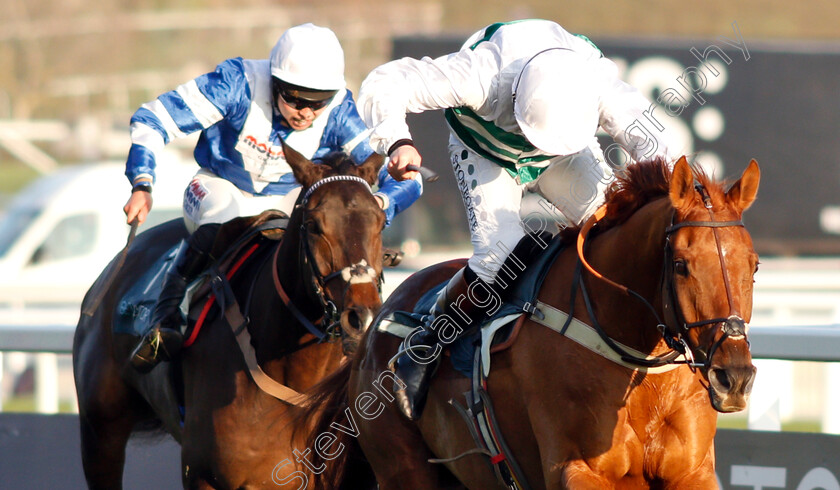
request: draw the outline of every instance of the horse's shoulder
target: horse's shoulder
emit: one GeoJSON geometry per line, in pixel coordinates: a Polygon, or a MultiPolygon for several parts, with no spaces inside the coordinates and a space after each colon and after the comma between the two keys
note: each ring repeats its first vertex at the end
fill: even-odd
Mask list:
{"type": "Polygon", "coordinates": [[[437,263],[424,268],[414,274],[407,279],[415,283],[430,283],[429,287],[433,286],[445,280],[450,278],[459,270],[466,266],[468,258],[458,258],[443,262],[437,263]]]}
{"type": "Polygon", "coordinates": [[[441,283],[450,279],[455,273],[466,265],[468,259],[462,258],[431,265],[420,270],[406,278],[390,295],[381,309],[390,311],[403,310],[411,311],[415,302],[430,289],[441,283]]]}

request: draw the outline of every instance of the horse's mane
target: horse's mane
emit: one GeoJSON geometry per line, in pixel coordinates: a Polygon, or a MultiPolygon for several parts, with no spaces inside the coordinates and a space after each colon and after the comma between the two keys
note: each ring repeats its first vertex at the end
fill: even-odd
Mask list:
{"type": "MultiPolygon", "coordinates": [[[[654,200],[668,196],[672,171],[671,166],[661,158],[640,162],[627,166],[622,174],[615,179],[608,187],[605,193],[605,201],[607,205],[606,216],[597,224],[600,232],[623,223],[639,209],[654,200]]],[[[713,203],[721,203],[725,195],[722,184],[715,181],[701,169],[692,166],[693,173],[697,182],[704,186],[708,191],[713,203]]],[[[580,227],[571,227],[564,230],[562,234],[564,241],[574,240],[579,232],[580,227]]]]}
{"type": "Polygon", "coordinates": [[[617,225],[624,222],[641,207],[654,200],[668,195],[672,171],[662,158],[649,161],[644,161],[636,164],[628,165],[622,175],[616,178],[608,187],[605,194],[605,201],[607,205],[607,212],[605,218],[599,226],[603,228],[617,225]]]}

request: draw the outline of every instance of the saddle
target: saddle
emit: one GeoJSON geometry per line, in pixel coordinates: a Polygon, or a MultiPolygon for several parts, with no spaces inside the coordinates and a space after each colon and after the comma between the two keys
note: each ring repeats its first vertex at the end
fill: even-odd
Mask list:
{"type": "MultiPolygon", "coordinates": [[[[519,246],[514,250],[513,255],[528,257],[528,263],[524,271],[514,279],[502,296],[504,303],[494,314],[483,321],[480,329],[459,339],[449,346],[450,359],[456,370],[468,378],[472,376],[474,356],[478,346],[483,359],[484,370],[489,372],[490,354],[504,350],[514,343],[522,322],[516,321],[526,314],[541,315],[540,311],[536,308],[536,296],[552,264],[565,246],[559,235],[552,238],[542,235],[538,238],[531,238],[533,243],[540,241],[549,243],[546,247],[535,252],[535,247],[531,247],[527,253],[522,253],[519,246]]],[[[404,339],[416,328],[422,325],[437,297],[449,281],[444,281],[425,293],[416,304],[412,312],[396,311],[383,318],[377,326],[378,330],[404,339]]],[[[527,237],[520,243],[526,243],[527,237]]]]}

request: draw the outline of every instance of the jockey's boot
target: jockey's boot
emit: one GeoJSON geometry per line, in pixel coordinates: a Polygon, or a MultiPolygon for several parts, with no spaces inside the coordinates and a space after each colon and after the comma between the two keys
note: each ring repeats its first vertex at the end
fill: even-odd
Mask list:
{"type": "Polygon", "coordinates": [[[158,363],[170,360],[177,356],[181,349],[183,341],[182,326],[185,322],[180,307],[185,295],[187,285],[197,278],[211,262],[210,252],[220,225],[216,224],[206,224],[198,228],[187,240],[182,242],[171,266],[165,276],[159,297],[152,315],[152,328],[146,333],[132,352],[130,362],[137,371],[144,373],[151,371],[158,363]]]}
{"type": "Polygon", "coordinates": [[[399,409],[410,420],[415,421],[419,419],[425,404],[429,384],[440,363],[443,350],[446,346],[467,334],[475,331],[488,311],[498,308],[500,302],[490,286],[485,283],[467,266],[456,273],[438,297],[423,325],[414,330],[405,340],[401,346],[401,351],[397,354],[393,369],[395,374],[405,386],[395,382],[395,392],[399,409]],[[477,282],[482,291],[471,291],[471,286],[477,282]],[[469,298],[478,297],[485,304],[477,304],[469,298]]]}

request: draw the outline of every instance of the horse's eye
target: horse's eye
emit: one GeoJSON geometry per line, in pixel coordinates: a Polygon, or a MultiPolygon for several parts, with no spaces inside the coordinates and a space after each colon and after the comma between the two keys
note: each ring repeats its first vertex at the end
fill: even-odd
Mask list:
{"type": "Polygon", "coordinates": [[[756,262],[756,264],[754,270],[754,274],[758,272],[759,268],[759,266],[760,262],[756,262]]]}
{"type": "Polygon", "coordinates": [[[310,220],[306,221],[305,225],[307,232],[313,234],[317,234],[321,233],[321,228],[318,222],[314,220],[310,220]]]}
{"type": "Polygon", "coordinates": [[[682,276],[688,276],[688,267],[686,262],[682,259],[675,259],[674,262],[674,272],[682,276]]]}

